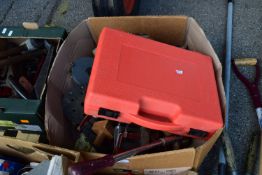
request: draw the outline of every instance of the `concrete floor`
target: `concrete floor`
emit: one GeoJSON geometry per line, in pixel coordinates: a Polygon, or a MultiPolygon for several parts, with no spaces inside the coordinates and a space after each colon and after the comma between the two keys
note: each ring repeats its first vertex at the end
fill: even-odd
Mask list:
{"type": "MultiPolygon", "coordinates": [[[[86,18],[93,15],[91,5],[91,0],[26,0],[0,0],[0,25],[20,25],[24,21],[35,21],[42,25],[46,23],[57,25],[64,27],[69,31],[81,21],[86,18]]],[[[224,58],[226,15],[226,1],[216,0],[164,0],[141,0],[141,4],[139,10],[139,15],[185,15],[194,17],[203,28],[207,36],[221,60],[223,62],[224,58]]],[[[229,133],[231,137],[236,156],[237,164],[240,174],[244,173],[247,152],[252,133],[259,130],[256,115],[247,91],[238,79],[232,73],[231,85],[231,92],[229,128],[229,133]]],[[[250,57],[257,57],[261,62],[262,48],[262,1],[258,0],[238,0],[234,5],[235,10],[234,15],[233,44],[233,58],[250,57]]],[[[216,145],[209,154],[200,170],[201,174],[216,174],[218,145],[216,145]]],[[[248,68],[241,69],[246,75],[251,76],[253,71],[248,68]]],[[[261,78],[260,85],[260,92],[261,90],[261,78]]]]}

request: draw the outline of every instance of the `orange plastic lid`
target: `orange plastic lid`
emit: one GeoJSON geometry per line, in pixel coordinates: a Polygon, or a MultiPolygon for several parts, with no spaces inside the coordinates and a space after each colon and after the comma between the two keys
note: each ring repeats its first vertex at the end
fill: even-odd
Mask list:
{"type": "Polygon", "coordinates": [[[202,54],[179,48],[131,34],[108,28],[104,28],[100,36],[95,58],[85,100],[84,109],[86,114],[127,123],[135,123],[142,126],[153,129],[166,131],[177,134],[195,137],[209,137],[218,129],[222,127],[223,123],[215,78],[212,62],[211,58],[202,54]]]}

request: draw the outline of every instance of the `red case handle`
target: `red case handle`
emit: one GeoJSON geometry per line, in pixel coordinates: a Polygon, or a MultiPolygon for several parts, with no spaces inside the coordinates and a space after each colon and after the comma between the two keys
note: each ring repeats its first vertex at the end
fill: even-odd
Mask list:
{"type": "MultiPolygon", "coordinates": [[[[170,131],[174,131],[179,130],[177,131],[186,130],[183,127],[175,125],[172,121],[168,122],[168,121],[165,122],[152,119],[147,116],[143,116],[138,114],[139,115],[136,115],[128,114],[124,116],[126,116],[128,121],[132,122],[145,127],[157,130],[170,131]]],[[[170,119],[167,117],[162,117],[165,118],[170,119]]],[[[153,119],[153,114],[152,117],[153,119]]]]}
{"type": "Polygon", "coordinates": [[[128,114],[123,116],[123,117],[127,117],[126,120],[151,129],[166,131],[172,132],[173,131],[179,131],[177,132],[185,131],[185,128],[182,127],[175,124],[174,123],[175,118],[180,114],[181,110],[179,106],[175,104],[167,102],[168,101],[163,101],[149,97],[142,97],[139,101],[139,105],[137,114],[128,114]]]}

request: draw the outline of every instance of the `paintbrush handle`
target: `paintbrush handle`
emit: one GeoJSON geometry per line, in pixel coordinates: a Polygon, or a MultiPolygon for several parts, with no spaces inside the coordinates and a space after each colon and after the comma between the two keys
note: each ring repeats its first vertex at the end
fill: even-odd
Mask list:
{"type": "Polygon", "coordinates": [[[78,163],[73,165],[69,167],[68,172],[69,175],[91,175],[95,172],[104,168],[113,166],[115,164],[115,160],[113,157],[113,155],[106,155],[106,156],[96,159],[91,160],[78,163]]]}

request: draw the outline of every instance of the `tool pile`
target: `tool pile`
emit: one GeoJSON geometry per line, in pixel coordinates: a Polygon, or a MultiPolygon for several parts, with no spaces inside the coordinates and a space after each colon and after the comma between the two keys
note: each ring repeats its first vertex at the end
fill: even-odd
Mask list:
{"type": "Polygon", "coordinates": [[[192,146],[193,139],[208,140],[223,124],[212,62],[210,58],[195,52],[191,52],[148,39],[108,28],[104,28],[97,47],[95,57],[81,57],[72,62],[69,72],[71,76],[70,87],[64,94],[62,100],[63,112],[79,136],[74,149],[91,152],[97,152],[107,154],[105,157],[72,165],[69,169],[70,174],[88,174],[112,165],[116,162],[137,154],[151,153],[186,148],[192,146]],[[195,76],[197,72],[201,76],[195,76]],[[191,88],[194,83],[195,89],[191,88]],[[162,55],[155,54],[162,52],[162,55]]]}
{"type": "MultiPolygon", "coordinates": [[[[93,61],[93,57],[82,57],[77,59],[73,62],[70,70],[72,81],[72,85],[69,91],[63,95],[63,110],[66,116],[76,130],[81,133],[76,145],[76,149],[81,150],[97,152],[109,154],[115,153],[114,154],[118,153],[149,144],[161,138],[172,134],[162,131],[149,129],[135,124],[130,124],[96,118],[91,115],[84,115],[84,97],[86,88],[87,88],[90,77],[93,61]],[[82,136],[84,136],[84,142],[87,142],[88,146],[81,145],[80,140],[83,140],[82,136]],[[107,145],[106,147],[103,145],[107,145]]],[[[192,142],[192,138],[186,137],[176,136],[173,141],[177,141],[172,145],[165,145],[164,147],[149,151],[148,153],[152,152],[158,152],[162,151],[167,150],[179,149],[191,146],[192,142]]]]}
{"type": "Polygon", "coordinates": [[[0,97],[10,98],[14,98],[33,99],[40,98],[42,90],[41,88],[44,86],[45,79],[47,76],[47,71],[43,70],[50,64],[54,49],[52,45],[46,40],[40,39],[27,39],[27,40],[18,45],[16,43],[5,40],[1,40],[1,42],[5,42],[5,44],[1,44],[5,47],[0,52],[0,60],[1,82],[0,97]]]}
{"type": "MultiPolygon", "coordinates": [[[[0,38],[0,99],[16,99],[31,100],[42,99],[46,83],[47,76],[54,57],[55,47],[57,44],[51,40],[39,39],[32,39],[34,38],[26,39],[13,39],[0,38]]],[[[19,116],[15,117],[9,117],[6,121],[3,115],[1,113],[1,127],[6,133],[12,129],[17,130],[33,133],[38,133],[43,131],[43,126],[37,117],[31,120],[30,117],[23,117],[23,113],[19,116]]],[[[1,107],[2,112],[7,112],[5,107],[1,107]]]]}

